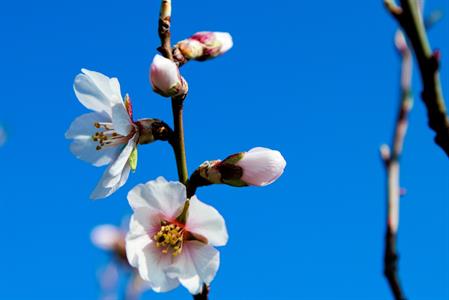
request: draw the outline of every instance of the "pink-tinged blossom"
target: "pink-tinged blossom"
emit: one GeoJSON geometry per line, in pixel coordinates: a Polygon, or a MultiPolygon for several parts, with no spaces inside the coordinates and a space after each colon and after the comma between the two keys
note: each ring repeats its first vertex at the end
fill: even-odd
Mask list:
{"type": "Polygon", "coordinates": [[[103,250],[110,251],[116,249],[119,244],[123,242],[124,237],[124,233],[118,227],[107,224],[103,224],[105,225],[100,225],[94,228],[91,233],[91,240],[94,245],[103,250]]]}
{"type": "Polygon", "coordinates": [[[175,48],[174,54],[176,59],[177,57],[181,62],[184,60],[195,60],[202,61],[214,58],[225,53],[231,49],[233,45],[233,41],[231,35],[226,32],[205,32],[196,33],[190,37],[177,43],[174,48],[175,48]],[[178,50],[182,54],[182,58],[178,58],[178,50]]]}
{"type": "Polygon", "coordinates": [[[138,185],[131,190],[128,195],[128,200],[134,212],[130,222],[130,228],[126,240],[126,251],[130,265],[137,268],[142,279],[148,282],[152,289],[157,292],[163,292],[171,290],[181,284],[188,289],[191,294],[196,294],[201,292],[203,284],[210,284],[218,270],[220,261],[219,252],[212,246],[222,246],[227,243],[228,235],[223,217],[212,207],[202,202],[194,195],[186,203],[186,190],[184,185],[178,182],[169,182],[160,176],[157,180],[138,185]]]}
{"type": "Polygon", "coordinates": [[[240,179],[249,185],[258,186],[264,186],[270,184],[282,175],[282,174],[287,163],[279,151],[261,147],[256,147],[244,153],[241,159],[235,164],[242,168],[243,173],[240,179]]]}
{"type": "Polygon", "coordinates": [[[164,97],[168,97],[184,95],[187,93],[188,89],[187,83],[181,75],[177,66],[174,62],[162,56],[157,54],[154,58],[150,70],[150,80],[153,90],[164,97]]]}
{"type": "Polygon", "coordinates": [[[91,233],[91,240],[94,245],[101,249],[113,254],[110,258],[108,265],[100,269],[98,273],[98,277],[102,295],[101,299],[118,299],[119,292],[124,293],[120,290],[123,288],[122,282],[126,282],[125,295],[125,299],[133,299],[137,300],[143,292],[149,289],[148,283],[142,280],[136,271],[136,270],[130,267],[127,260],[125,250],[125,240],[126,232],[120,227],[107,224],[103,224],[94,228],[91,233]]]}
{"type": "Polygon", "coordinates": [[[122,98],[118,78],[110,78],[100,73],[82,69],[82,73],[76,76],[74,83],[74,91],[81,104],[93,111],[82,115],[74,120],[65,135],[67,139],[73,140],[70,146],[71,152],[78,158],[99,167],[109,165],[104,174],[91,195],[92,200],[107,197],[124,185],[132,168],[129,162],[131,155],[136,156],[136,149],[139,137],[139,132],[137,126],[132,120],[131,102],[127,96],[125,103],[122,98]]]}

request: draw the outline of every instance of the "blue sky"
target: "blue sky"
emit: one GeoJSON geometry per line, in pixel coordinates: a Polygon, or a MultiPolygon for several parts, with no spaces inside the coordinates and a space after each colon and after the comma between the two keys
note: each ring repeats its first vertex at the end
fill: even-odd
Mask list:
{"type": "MultiPolygon", "coordinates": [[[[223,57],[206,63],[190,63],[181,70],[190,88],[185,110],[185,120],[188,163],[191,172],[204,160],[217,159],[258,145],[280,150],[288,161],[285,173],[276,183],[264,188],[235,188],[220,186],[200,189],[197,197],[216,207],[226,219],[230,238],[228,246],[221,248],[221,267],[212,287],[211,300],[244,299],[389,299],[390,293],[382,274],[382,259],[385,211],[384,170],[378,155],[379,145],[390,141],[398,100],[398,57],[391,42],[397,26],[384,9],[381,0],[371,1],[173,1],[173,38],[174,42],[202,30],[228,31],[234,36],[234,48],[223,57]]],[[[95,272],[107,263],[108,256],[92,246],[89,237],[91,228],[102,223],[120,224],[123,217],[131,212],[126,200],[127,191],[135,185],[161,175],[176,180],[175,161],[168,145],[157,143],[140,148],[138,169],[125,186],[108,199],[94,202],[87,198],[103,171],[78,160],[71,155],[64,133],[74,118],[87,111],[75,98],[72,88],[73,79],[82,67],[119,77],[123,91],[131,94],[136,118],[157,117],[171,123],[170,102],[153,93],[148,83],[148,68],[159,42],[156,32],[159,0],[135,1],[95,0],[63,1],[6,1],[0,10],[0,65],[1,99],[0,122],[7,130],[8,140],[0,150],[0,231],[1,241],[0,299],[97,299],[99,291],[95,272]]],[[[449,172],[447,157],[433,143],[433,133],[428,129],[425,110],[419,98],[420,83],[416,75],[414,82],[415,103],[402,161],[402,184],[409,192],[402,202],[399,240],[400,270],[405,291],[410,299],[449,299],[449,172]]],[[[430,33],[431,43],[442,52],[442,85],[448,96],[449,18],[445,17],[430,33]]],[[[145,293],[143,299],[190,299],[186,291],[180,288],[168,294],[145,293]]],[[[437,9],[449,12],[447,0],[427,1],[426,12],[437,9]]]]}

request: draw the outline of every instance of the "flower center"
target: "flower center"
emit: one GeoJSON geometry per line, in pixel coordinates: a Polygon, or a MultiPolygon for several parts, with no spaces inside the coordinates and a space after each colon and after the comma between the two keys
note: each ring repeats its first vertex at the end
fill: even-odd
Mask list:
{"type": "Polygon", "coordinates": [[[173,256],[177,256],[181,253],[184,237],[184,229],[178,225],[170,223],[166,221],[161,221],[161,228],[153,237],[154,242],[155,240],[157,248],[162,248],[162,253],[167,254],[170,250],[173,256]]]}
{"type": "Polygon", "coordinates": [[[96,147],[96,150],[100,150],[106,147],[113,146],[118,146],[116,145],[127,143],[128,139],[128,136],[123,136],[114,131],[113,126],[112,128],[112,123],[104,122],[94,122],[94,127],[101,130],[96,132],[92,136],[92,140],[99,143],[96,147]]]}

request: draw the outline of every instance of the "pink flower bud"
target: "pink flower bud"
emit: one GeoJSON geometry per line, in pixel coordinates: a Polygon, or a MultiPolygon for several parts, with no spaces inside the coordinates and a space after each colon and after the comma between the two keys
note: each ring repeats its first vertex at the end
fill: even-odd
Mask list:
{"type": "Polygon", "coordinates": [[[269,149],[260,147],[256,147],[244,153],[243,157],[235,164],[240,167],[241,167],[243,172],[240,180],[244,181],[246,184],[256,186],[264,186],[270,184],[282,175],[282,174],[287,163],[279,151],[269,149]]]}
{"type": "Polygon", "coordinates": [[[225,32],[199,32],[188,38],[177,43],[174,48],[175,57],[181,64],[191,59],[201,61],[207,60],[223,54],[233,47],[233,42],[230,34],[225,32]],[[181,57],[177,55],[180,51],[181,57]]]}
{"type": "Polygon", "coordinates": [[[99,248],[105,250],[113,250],[117,246],[120,241],[124,239],[122,232],[116,227],[112,225],[101,225],[94,228],[91,233],[91,239],[93,244],[99,248]]]}
{"type": "Polygon", "coordinates": [[[152,85],[153,90],[161,95],[165,97],[177,96],[187,94],[188,88],[187,83],[181,75],[177,66],[174,62],[160,55],[156,55],[153,60],[151,65],[150,76],[150,81],[152,85]]]}
{"type": "Polygon", "coordinates": [[[202,56],[203,54],[203,48],[204,48],[203,44],[196,40],[192,39],[189,38],[180,42],[177,46],[183,55],[185,59],[189,60],[194,59],[195,59],[202,56]]]}

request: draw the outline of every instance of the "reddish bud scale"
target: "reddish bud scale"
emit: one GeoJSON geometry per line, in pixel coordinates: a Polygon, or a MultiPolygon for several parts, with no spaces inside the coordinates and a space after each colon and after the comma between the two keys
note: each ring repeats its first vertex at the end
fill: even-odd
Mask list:
{"type": "Polygon", "coordinates": [[[129,116],[130,116],[130,119],[133,120],[133,111],[131,99],[130,100],[129,96],[125,98],[125,106],[129,116]]]}

